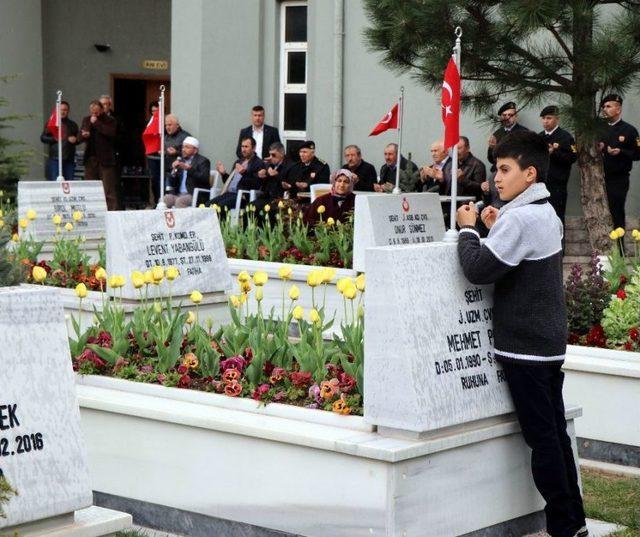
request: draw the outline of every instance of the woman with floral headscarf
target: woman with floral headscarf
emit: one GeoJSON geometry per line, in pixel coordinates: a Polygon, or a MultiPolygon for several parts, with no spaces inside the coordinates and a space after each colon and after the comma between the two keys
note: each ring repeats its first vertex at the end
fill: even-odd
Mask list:
{"type": "Polygon", "coordinates": [[[348,169],[339,169],[330,176],[331,192],[318,197],[305,211],[304,216],[304,222],[313,227],[321,220],[325,223],[330,217],[335,221],[345,222],[349,213],[354,210],[354,206],[355,194],[353,193],[354,185],[354,175],[348,169]]]}

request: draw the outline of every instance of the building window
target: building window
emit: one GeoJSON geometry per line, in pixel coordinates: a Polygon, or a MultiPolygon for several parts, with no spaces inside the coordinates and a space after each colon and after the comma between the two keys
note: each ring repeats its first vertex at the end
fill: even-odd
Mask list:
{"type": "Polygon", "coordinates": [[[280,109],[279,126],[283,141],[289,155],[297,159],[297,150],[300,144],[306,139],[307,131],[307,1],[287,0],[281,3],[280,68],[280,109]]]}

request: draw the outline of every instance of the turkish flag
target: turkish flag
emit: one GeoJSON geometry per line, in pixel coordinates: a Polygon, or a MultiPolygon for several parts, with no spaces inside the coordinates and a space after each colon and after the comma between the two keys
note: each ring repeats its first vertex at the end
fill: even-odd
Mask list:
{"type": "Polygon", "coordinates": [[[54,107],[52,111],[46,126],[48,130],[52,135],[56,141],[59,140],[59,127],[58,122],[57,107],[54,107]]]}
{"type": "Polygon", "coordinates": [[[460,104],[461,100],[461,81],[459,71],[452,56],[445,71],[442,92],[442,118],[445,128],[444,145],[446,149],[456,146],[459,141],[460,134],[459,129],[460,104]]]}
{"type": "Polygon", "coordinates": [[[160,132],[161,134],[160,124],[159,111],[155,110],[142,135],[142,139],[145,147],[145,154],[147,155],[159,152],[161,147],[160,132]]]}
{"type": "Polygon", "coordinates": [[[398,129],[398,114],[399,106],[397,102],[392,108],[378,123],[371,132],[368,136],[374,136],[379,134],[389,129],[398,129]]]}

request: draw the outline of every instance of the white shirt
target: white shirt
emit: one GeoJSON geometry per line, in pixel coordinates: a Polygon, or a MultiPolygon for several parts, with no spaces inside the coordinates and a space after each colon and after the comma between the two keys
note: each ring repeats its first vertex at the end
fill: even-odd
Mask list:
{"type": "Polygon", "coordinates": [[[255,126],[252,131],[252,136],[256,142],[256,146],[255,151],[259,158],[262,158],[263,140],[264,134],[264,130],[263,126],[260,130],[255,130],[255,126]]]}
{"type": "Polygon", "coordinates": [[[558,126],[555,127],[555,128],[550,131],[546,131],[545,129],[545,134],[548,136],[552,135],[558,128],[558,126]]]}

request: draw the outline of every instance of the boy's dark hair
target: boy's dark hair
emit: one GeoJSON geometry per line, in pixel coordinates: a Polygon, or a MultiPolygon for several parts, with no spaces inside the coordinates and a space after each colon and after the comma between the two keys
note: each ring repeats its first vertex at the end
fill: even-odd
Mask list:
{"type": "Polygon", "coordinates": [[[517,131],[509,134],[502,139],[496,146],[493,153],[496,160],[499,158],[511,158],[517,161],[521,171],[531,166],[535,168],[537,172],[537,182],[546,182],[549,165],[549,153],[548,146],[544,139],[539,135],[531,131],[517,131]]]}
{"type": "Polygon", "coordinates": [[[264,107],[260,105],[255,105],[257,106],[253,106],[252,109],[253,112],[264,112],[264,107]]]}

